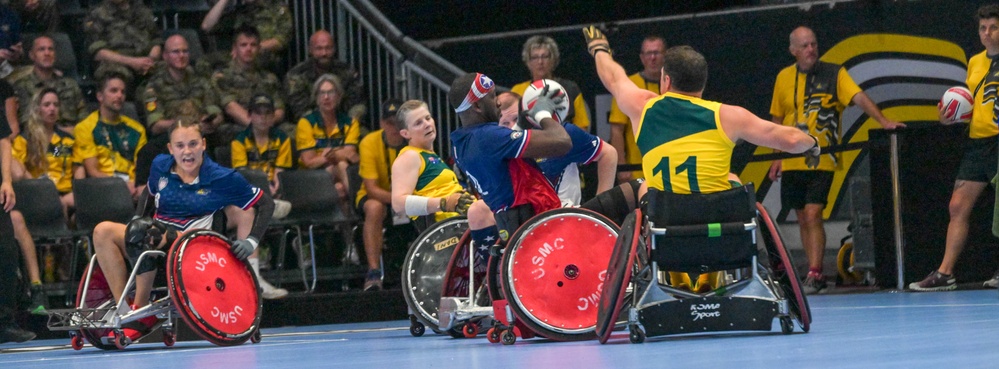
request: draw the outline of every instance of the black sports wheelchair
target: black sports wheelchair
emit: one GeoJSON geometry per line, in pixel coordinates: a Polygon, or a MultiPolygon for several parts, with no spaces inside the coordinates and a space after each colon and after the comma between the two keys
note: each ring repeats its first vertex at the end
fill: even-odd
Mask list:
{"type": "Polygon", "coordinates": [[[598,311],[596,333],[601,343],[607,342],[615,326],[626,325],[631,343],[641,343],[648,337],[667,335],[725,331],[770,331],[776,317],[784,334],[793,333],[795,320],[805,333],[809,330],[811,316],[807,301],[779,232],[765,208],[756,201],[754,187],[750,184],[721,192],[709,194],[677,194],[650,189],[641,206],[626,218],[611,257],[598,311]],[[678,283],[670,283],[668,271],[698,274],[721,273],[709,291],[701,293],[678,287],[678,283]],[[758,260],[757,235],[762,236],[766,258],[765,263],[758,260]]]}

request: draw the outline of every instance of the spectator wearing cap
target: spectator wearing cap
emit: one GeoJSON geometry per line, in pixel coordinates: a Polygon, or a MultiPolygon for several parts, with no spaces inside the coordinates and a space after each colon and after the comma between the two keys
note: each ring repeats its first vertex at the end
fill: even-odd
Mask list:
{"type": "Polygon", "coordinates": [[[343,88],[339,78],[331,74],[323,74],[313,84],[312,95],[316,102],[317,108],[305,114],[297,123],[295,134],[295,142],[299,155],[298,167],[302,169],[325,169],[333,176],[337,191],[341,198],[345,199],[349,188],[346,173],[347,166],[360,160],[357,146],[360,139],[360,122],[338,109],[343,97],[343,88]]]}
{"type": "MultiPolygon", "coordinates": [[[[231,143],[232,164],[233,168],[247,167],[263,171],[268,175],[271,193],[276,194],[279,188],[277,173],[292,167],[292,154],[291,141],[284,132],[275,127],[276,118],[274,101],[268,94],[259,93],[250,98],[249,111],[250,126],[246,130],[239,133],[231,143]]],[[[278,299],[287,296],[288,291],[282,288],[275,287],[266,281],[259,273],[258,268],[254,268],[262,291],[262,297],[266,299],[278,299]]],[[[272,218],[279,219],[287,215],[291,205],[286,201],[274,199],[275,208],[272,218]]],[[[259,249],[255,249],[249,258],[258,259],[259,249]]],[[[251,265],[259,265],[259,260],[251,265]]]]}
{"type": "Polygon", "coordinates": [[[281,130],[276,127],[275,105],[273,100],[269,95],[260,93],[252,97],[249,111],[250,125],[246,130],[239,133],[231,143],[232,167],[237,169],[243,167],[259,170],[267,174],[272,194],[277,194],[280,186],[277,174],[292,167],[292,146],[290,138],[281,130]]]}
{"type": "Polygon", "coordinates": [[[391,208],[391,167],[401,149],[406,145],[406,141],[400,134],[396,121],[396,113],[403,101],[396,99],[389,99],[382,104],[380,118],[380,129],[367,134],[359,144],[360,158],[359,174],[362,179],[362,184],[356,196],[356,207],[364,215],[363,239],[368,269],[363,290],[381,290],[383,286],[382,280],[384,275],[380,263],[384,243],[382,229],[391,208]]]}

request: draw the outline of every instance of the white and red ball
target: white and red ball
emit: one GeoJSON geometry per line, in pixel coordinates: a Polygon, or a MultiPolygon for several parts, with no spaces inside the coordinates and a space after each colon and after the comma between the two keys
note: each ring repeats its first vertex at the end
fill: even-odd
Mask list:
{"type": "MultiPolygon", "coordinates": [[[[533,107],[536,100],[546,85],[549,86],[549,94],[556,89],[561,90],[562,101],[557,106],[556,111],[552,113],[552,118],[561,123],[565,121],[570,105],[569,98],[563,86],[554,80],[548,79],[534,80],[525,90],[521,100],[522,107],[522,111],[527,111],[533,107]]],[[[534,117],[527,115],[526,120],[536,127],[540,127],[540,123],[534,121],[534,117]]]]}
{"type": "Polygon", "coordinates": [[[972,116],[973,104],[973,97],[970,91],[966,88],[962,86],[956,86],[948,89],[943,95],[938,106],[942,112],[942,119],[941,123],[946,124],[952,124],[960,122],[969,122],[972,116]]]}

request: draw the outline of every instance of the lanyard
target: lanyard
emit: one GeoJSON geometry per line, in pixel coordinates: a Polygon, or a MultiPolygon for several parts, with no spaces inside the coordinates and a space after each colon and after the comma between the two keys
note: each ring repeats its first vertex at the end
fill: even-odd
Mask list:
{"type": "Polygon", "coordinates": [[[992,72],[993,69],[996,65],[996,60],[991,57],[988,58],[991,60],[990,65],[990,66],[986,73],[975,88],[972,94],[972,97],[976,96],[978,92],[981,88],[992,72]]]}
{"type": "Polygon", "coordinates": [[[806,113],[805,111],[806,105],[809,99],[809,95],[807,94],[809,86],[811,86],[814,80],[814,71],[808,72],[806,74],[806,82],[804,87],[802,107],[799,111],[797,95],[799,74],[800,74],[800,70],[796,64],[795,66],[796,70],[793,94],[793,101],[795,113],[795,124],[801,123],[805,119],[806,113]],[[800,110],[803,119],[799,121],[797,115],[800,110]]]}

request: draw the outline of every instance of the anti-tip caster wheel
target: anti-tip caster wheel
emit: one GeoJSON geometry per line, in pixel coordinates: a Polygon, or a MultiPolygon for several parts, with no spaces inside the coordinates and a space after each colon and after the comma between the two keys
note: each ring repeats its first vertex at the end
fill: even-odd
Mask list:
{"type": "Polygon", "coordinates": [[[82,336],[78,335],[73,335],[71,338],[71,346],[74,350],[78,350],[77,351],[82,349],[84,345],[84,341],[82,336]]]}
{"type": "Polygon", "coordinates": [[[629,326],[629,338],[631,343],[635,344],[639,344],[644,342],[646,337],[645,333],[642,329],[637,326],[629,326]]]}
{"type": "Polygon", "coordinates": [[[791,317],[784,316],[786,317],[780,317],[779,322],[780,320],[781,331],[782,329],[783,334],[790,334],[793,332],[794,328],[793,321],[791,317]]]}
{"type": "Polygon", "coordinates": [[[261,342],[262,338],[259,328],[254,331],[254,333],[250,336],[250,340],[252,344],[257,344],[257,343],[261,342]]]}
{"type": "Polygon", "coordinates": [[[477,324],[469,322],[463,326],[462,332],[465,338],[475,338],[479,332],[479,328],[477,324]]]}
{"type": "Polygon", "coordinates": [[[500,338],[503,345],[513,345],[516,341],[516,335],[512,328],[504,330],[500,335],[500,338]]]}
{"type": "Polygon", "coordinates": [[[499,343],[500,341],[500,330],[495,327],[491,327],[487,332],[487,340],[491,343],[499,343]]]}
{"type": "Polygon", "coordinates": [[[126,348],[130,343],[127,337],[121,329],[115,329],[113,332],[114,340],[114,344],[117,349],[122,350],[126,348]]]}
{"type": "Polygon", "coordinates": [[[176,342],[176,336],[175,332],[166,330],[162,332],[163,336],[163,342],[165,346],[170,347],[174,346],[176,342]]]}
{"type": "Polygon", "coordinates": [[[409,331],[412,336],[416,337],[420,337],[425,334],[426,329],[425,325],[419,322],[413,322],[410,327],[409,331]]]}

